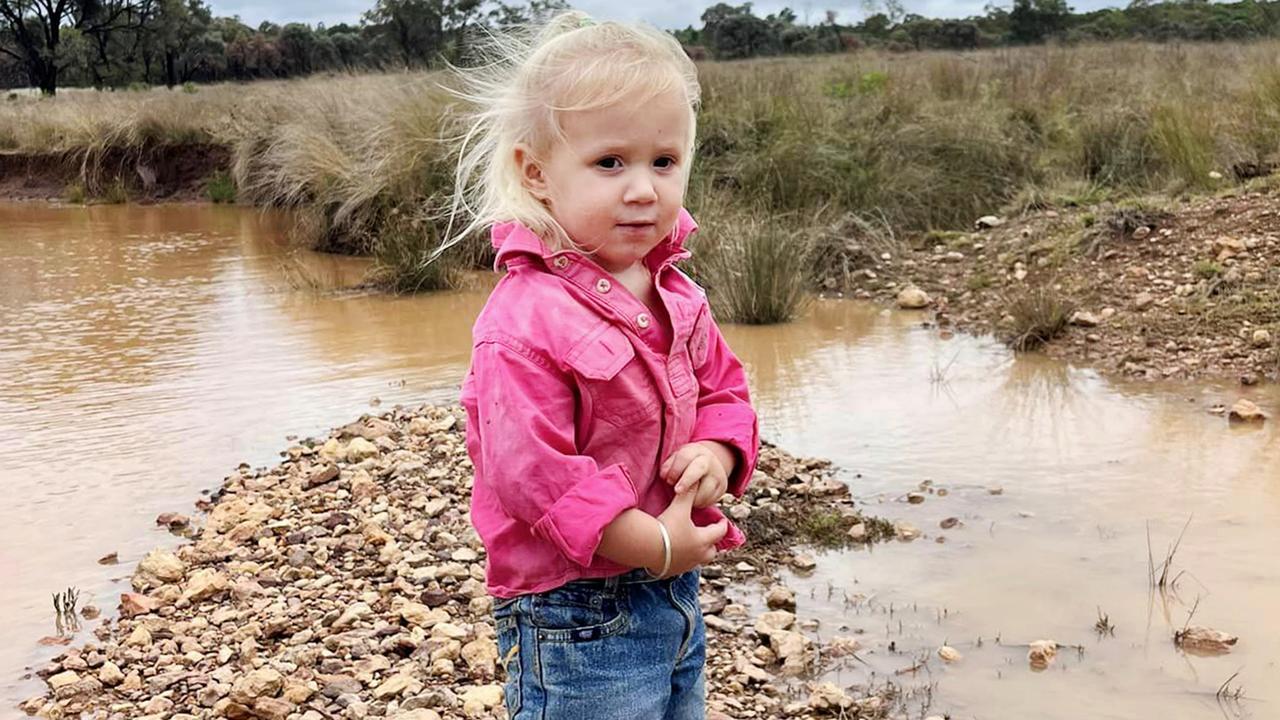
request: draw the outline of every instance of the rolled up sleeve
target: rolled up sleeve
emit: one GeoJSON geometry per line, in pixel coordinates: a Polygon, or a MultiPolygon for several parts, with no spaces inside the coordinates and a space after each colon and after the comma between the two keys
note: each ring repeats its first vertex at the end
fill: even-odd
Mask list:
{"type": "Polygon", "coordinates": [[[707,358],[700,367],[695,368],[699,386],[697,412],[691,441],[717,441],[728,445],[736,451],[738,462],[728,484],[729,491],[739,497],[743,494],[756,466],[759,448],[759,437],[757,416],[751,405],[745,372],[741,363],[726,343],[713,319],[709,325],[707,358]]]}
{"type": "Polygon", "coordinates": [[[489,484],[504,512],[528,525],[534,534],[554,545],[564,556],[581,567],[591,564],[606,527],[624,511],[639,505],[634,486],[625,468],[618,463],[601,468],[593,458],[578,454],[575,439],[575,393],[571,378],[553,366],[549,360],[514,341],[508,342],[478,342],[473,352],[470,383],[477,424],[478,447],[472,449],[477,481],[489,484]]]}

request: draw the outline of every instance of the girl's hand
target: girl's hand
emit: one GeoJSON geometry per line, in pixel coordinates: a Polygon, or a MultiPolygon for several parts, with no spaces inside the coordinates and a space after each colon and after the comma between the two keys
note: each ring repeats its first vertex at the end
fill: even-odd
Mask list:
{"type": "Polygon", "coordinates": [[[734,463],[733,452],[723,445],[712,441],[689,443],[680,448],[664,462],[659,472],[660,477],[672,485],[677,496],[694,490],[693,507],[703,508],[713,505],[727,492],[728,475],[734,463]]]}
{"type": "MultiPolygon", "coordinates": [[[[728,521],[723,519],[714,525],[699,527],[693,524],[690,516],[693,505],[694,492],[687,492],[675,496],[669,506],[657,519],[667,528],[671,543],[671,564],[665,577],[677,576],[713,560],[716,554],[716,545],[726,534],[728,527],[728,521]]],[[[650,572],[661,568],[650,568],[650,572]]]]}

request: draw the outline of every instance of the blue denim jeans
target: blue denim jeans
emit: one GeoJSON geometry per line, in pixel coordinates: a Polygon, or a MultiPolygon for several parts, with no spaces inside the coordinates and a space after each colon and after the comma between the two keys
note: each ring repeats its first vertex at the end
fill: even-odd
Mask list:
{"type": "Polygon", "coordinates": [[[705,716],[705,629],[698,601],[699,574],[696,570],[670,579],[652,580],[642,569],[607,579],[575,581],[550,591],[497,601],[494,610],[500,658],[506,662],[505,702],[511,720],[703,720],[705,716]]]}

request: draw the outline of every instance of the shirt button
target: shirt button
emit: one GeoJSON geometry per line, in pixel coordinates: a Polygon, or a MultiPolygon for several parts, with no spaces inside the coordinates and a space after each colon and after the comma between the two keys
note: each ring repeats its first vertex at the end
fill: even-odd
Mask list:
{"type": "Polygon", "coordinates": [[[564,256],[558,256],[553,260],[553,264],[555,268],[563,270],[568,266],[569,262],[568,258],[564,256]]]}
{"type": "Polygon", "coordinates": [[[597,281],[596,290],[600,293],[608,293],[611,289],[612,286],[609,280],[602,278],[597,281]]]}
{"type": "Polygon", "coordinates": [[[650,315],[642,313],[637,316],[636,321],[637,325],[642,329],[648,328],[651,324],[650,315]]]}

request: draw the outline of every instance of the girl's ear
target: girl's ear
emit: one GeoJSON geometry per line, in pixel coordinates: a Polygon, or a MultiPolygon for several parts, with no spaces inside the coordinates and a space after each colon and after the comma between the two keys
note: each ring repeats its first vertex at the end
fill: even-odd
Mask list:
{"type": "Polygon", "coordinates": [[[523,186],[537,199],[546,202],[548,193],[547,181],[540,165],[527,145],[520,143],[514,148],[514,160],[519,170],[523,186]]]}

